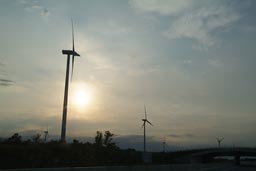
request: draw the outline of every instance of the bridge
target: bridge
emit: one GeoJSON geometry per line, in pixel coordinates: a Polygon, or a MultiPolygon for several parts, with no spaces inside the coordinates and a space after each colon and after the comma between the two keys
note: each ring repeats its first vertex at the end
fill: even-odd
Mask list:
{"type": "Polygon", "coordinates": [[[214,148],[212,149],[206,149],[193,151],[189,152],[185,155],[180,158],[179,160],[183,159],[185,160],[189,160],[190,163],[205,163],[213,160],[215,158],[213,157],[226,156],[233,156],[235,164],[240,165],[240,158],[249,156],[252,157],[256,157],[256,149],[254,148],[214,148]]]}

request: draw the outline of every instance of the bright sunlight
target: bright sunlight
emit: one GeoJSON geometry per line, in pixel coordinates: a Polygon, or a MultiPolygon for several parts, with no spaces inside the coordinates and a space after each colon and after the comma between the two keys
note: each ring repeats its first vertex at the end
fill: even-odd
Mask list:
{"type": "Polygon", "coordinates": [[[72,89],[72,104],[80,108],[82,108],[88,106],[92,101],[92,91],[89,87],[85,85],[80,83],[79,85],[79,83],[75,85],[72,89]]]}
{"type": "Polygon", "coordinates": [[[90,97],[88,93],[89,92],[84,91],[86,90],[80,89],[76,91],[74,95],[74,100],[76,105],[83,106],[88,105],[90,101],[90,97]]]}

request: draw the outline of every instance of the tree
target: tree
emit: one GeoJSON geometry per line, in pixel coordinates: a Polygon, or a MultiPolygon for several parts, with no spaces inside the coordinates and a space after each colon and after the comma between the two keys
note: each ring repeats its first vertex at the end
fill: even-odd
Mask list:
{"type": "Polygon", "coordinates": [[[73,144],[79,144],[80,143],[79,140],[75,139],[73,139],[73,144]]]}
{"type": "Polygon", "coordinates": [[[103,146],[103,142],[102,137],[103,137],[102,132],[98,131],[96,133],[95,139],[95,143],[97,147],[99,147],[103,146]]]}
{"type": "Polygon", "coordinates": [[[32,136],[32,141],[35,143],[39,143],[40,141],[41,134],[38,133],[32,136]]]}
{"type": "Polygon", "coordinates": [[[10,138],[8,138],[7,142],[10,143],[14,143],[15,144],[20,143],[23,141],[21,140],[22,138],[18,133],[14,133],[10,138]]]}
{"type": "Polygon", "coordinates": [[[104,146],[108,147],[113,146],[115,146],[115,143],[112,142],[114,134],[109,131],[105,131],[104,138],[104,146]]]}

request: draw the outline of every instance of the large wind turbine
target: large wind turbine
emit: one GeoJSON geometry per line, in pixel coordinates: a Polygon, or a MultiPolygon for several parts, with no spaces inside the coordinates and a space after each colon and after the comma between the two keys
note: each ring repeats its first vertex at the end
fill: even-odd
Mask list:
{"type": "Polygon", "coordinates": [[[143,123],[142,126],[144,129],[144,154],[146,151],[146,123],[150,124],[152,127],[153,125],[149,120],[148,122],[146,110],[145,104],[144,106],[145,117],[146,118],[142,119],[143,123]]]}
{"type": "Polygon", "coordinates": [[[62,54],[68,55],[67,56],[66,74],[65,83],[64,97],[63,110],[62,122],[61,137],[61,142],[66,142],[66,124],[67,116],[68,98],[68,93],[69,83],[69,79],[70,71],[69,73],[70,61],[70,56],[72,56],[72,66],[71,79],[72,79],[74,64],[74,57],[77,56],[81,56],[75,51],[74,40],[74,33],[73,24],[73,20],[71,20],[72,24],[72,50],[62,50],[62,54]]]}

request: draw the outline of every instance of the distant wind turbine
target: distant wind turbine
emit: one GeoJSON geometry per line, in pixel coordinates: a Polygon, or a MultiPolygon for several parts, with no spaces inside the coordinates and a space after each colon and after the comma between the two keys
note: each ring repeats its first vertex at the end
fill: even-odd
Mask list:
{"type": "Polygon", "coordinates": [[[47,125],[47,130],[44,131],[44,140],[46,143],[47,139],[48,135],[49,135],[48,127],[47,125]]]}
{"type": "Polygon", "coordinates": [[[153,125],[149,120],[148,122],[146,110],[145,104],[144,106],[145,118],[141,120],[143,121],[142,128],[144,128],[144,154],[146,151],[146,123],[150,124],[152,127],[153,125]]]}
{"type": "Polygon", "coordinates": [[[70,56],[72,56],[72,67],[71,78],[72,80],[74,65],[74,57],[77,56],[81,56],[75,51],[74,40],[74,32],[73,25],[73,21],[71,18],[72,28],[72,50],[62,50],[62,54],[68,55],[67,56],[67,62],[66,71],[65,86],[64,95],[63,112],[62,121],[61,138],[61,142],[65,143],[66,141],[66,124],[67,116],[68,98],[68,93],[69,83],[69,79],[70,71],[69,73],[70,61],[70,56]]]}
{"type": "Polygon", "coordinates": [[[164,135],[163,142],[163,153],[165,153],[166,141],[166,137],[164,135]]]}
{"type": "Polygon", "coordinates": [[[216,138],[218,144],[218,148],[222,147],[221,146],[221,142],[225,139],[223,138],[216,138]]]}

